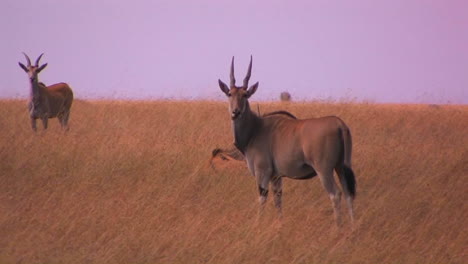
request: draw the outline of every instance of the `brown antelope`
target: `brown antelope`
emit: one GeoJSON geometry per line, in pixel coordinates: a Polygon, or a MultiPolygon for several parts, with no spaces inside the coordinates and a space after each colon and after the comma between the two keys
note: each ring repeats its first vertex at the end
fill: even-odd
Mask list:
{"type": "Polygon", "coordinates": [[[47,62],[39,67],[39,62],[43,54],[43,53],[36,59],[35,66],[31,65],[31,61],[27,55],[23,52],[24,55],[27,61],[27,67],[20,62],[19,65],[28,75],[30,80],[31,92],[31,96],[28,105],[32,129],[36,132],[36,119],[41,119],[45,130],[47,129],[48,123],[48,118],[52,118],[57,117],[63,130],[68,130],[68,121],[73,100],[73,92],[67,83],[58,83],[50,86],[46,86],[38,80],[38,74],[47,66],[47,62]]]}
{"type": "Polygon", "coordinates": [[[318,175],[332,202],[336,223],[340,223],[341,192],[334,179],[334,169],[337,174],[343,190],[352,222],[354,221],[353,202],[356,191],[356,183],[354,174],[351,168],[351,153],[352,147],[350,131],[345,123],[337,117],[331,116],[319,118],[298,119],[284,111],[280,114],[266,115],[262,117],[255,114],[250,108],[248,99],[255,93],[258,87],[258,82],[248,88],[252,65],[252,57],[242,86],[236,86],[234,74],[234,57],[232,57],[230,73],[230,87],[219,79],[219,86],[221,90],[228,98],[234,138],[234,144],[244,156],[249,170],[256,180],[258,186],[260,207],[262,209],[266,201],[269,189],[269,185],[271,182],[274,198],[274,203],[281,217],[282,177],[287,177],[293,179],[308,179],[318,175]]]}

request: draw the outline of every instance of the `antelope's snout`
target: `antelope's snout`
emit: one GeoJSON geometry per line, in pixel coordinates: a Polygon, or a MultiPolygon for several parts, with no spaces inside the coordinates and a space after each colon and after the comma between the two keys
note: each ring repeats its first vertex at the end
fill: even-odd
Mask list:
{"type": "Polygon", "coordinates": [[[231,119],[234,120],[240,115],[240,110],[238,109],[234,109],[231,114],[231,119]]]}

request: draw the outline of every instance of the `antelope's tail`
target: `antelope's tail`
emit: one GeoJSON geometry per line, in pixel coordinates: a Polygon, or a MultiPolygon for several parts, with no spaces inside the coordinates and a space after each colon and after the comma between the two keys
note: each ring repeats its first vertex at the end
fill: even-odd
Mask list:
{"type": "Polygon", "coordinates": [[[347,190],[351,197],[354,199],[356,195],[356,181],[354,173],[351,167],[352,145],[352,140],[351,133],[348,127],[343,123],[343,127],[342,125],[341,131],[343,146],[344,155],[343,156],[343,175],[346,186],[344,186],[347,190]]]}
{"type": "Polygon", "coordinates": [[[344,164],[350,168],[351,168],[351,164],[352,148],[352,139],[350,130],[345,125],[342,129],[342,136],[344,147],[344,164]]]}
{"type": "Polygon", "coordinates": [[[343,166],[344,172],[344,179],[346,183],[346,186],[347,190],[351,197],[352,198],[354,199],[356,195],[356,181],[354,173],[352,169],[346,165],[343,166]]]}

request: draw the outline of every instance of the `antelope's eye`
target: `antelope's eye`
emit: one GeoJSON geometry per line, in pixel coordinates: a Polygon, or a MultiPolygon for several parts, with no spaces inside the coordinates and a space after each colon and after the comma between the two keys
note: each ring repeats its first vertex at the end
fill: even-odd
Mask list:
{"type": "Polygon", "coordinates": [[[231,97],[232,94],[230,92],[226,95],[229,97],[231,97]]]}

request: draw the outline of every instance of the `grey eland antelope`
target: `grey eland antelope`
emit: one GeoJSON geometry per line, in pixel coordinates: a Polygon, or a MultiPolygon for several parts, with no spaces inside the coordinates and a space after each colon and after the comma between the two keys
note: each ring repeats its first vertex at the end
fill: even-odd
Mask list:
{"type": "Polygon", "coordinates": [[[27,61],[27,67],[19,61],[19,66],[28,74],[31,88],[31,96],[28,105],[32,129],[36,132],[36,119],[41,119],[43,124],[44,129],[47,129],[48,123],[48,118],[52,118],[57,117],[63,130],[69,130],[68,121],[73,100],[73,92],[69,85],[65,83],[59,83],[48,86],[46,86],[38,80],[38,74],[48,65],[46,63],[39,66],[39,62],[44,53],[42,53],[38,58],[33,66],[29,57],[23,52],[24,55],[27,61]]]}
{"type": "Polygon", "coordinates": [[[334,170],[337,174],[348,206],[351,222],[354,222],[353,202],[356,192],[356,181],[351,165],[351,158],[352,144],[350,131],[346,124],[339,118],[334,116],[304,119],[297,119],[292,115],[284,111],[277,114],[258,116],[250,108],[248,99],[255,93],[258,87],[258,82],[248,87],[252,66],[252,57],[242,86],[237,86],[234,74],[234,58],[233,56],[230,71],[230,87],[218,79],[220,89],[228,98],[234,138],[234,144],[244,156],[249,170],[256,180],[258,186],[260,207],[262,209],[266,201],[271,183],[274,197],[274,203],[281,217],[282,193],[282,178],[287,177],[293,179],[309,179],[318,175],[332,202],[336,223],[340,223],[341,192],[334,179],[334,170]]]}

